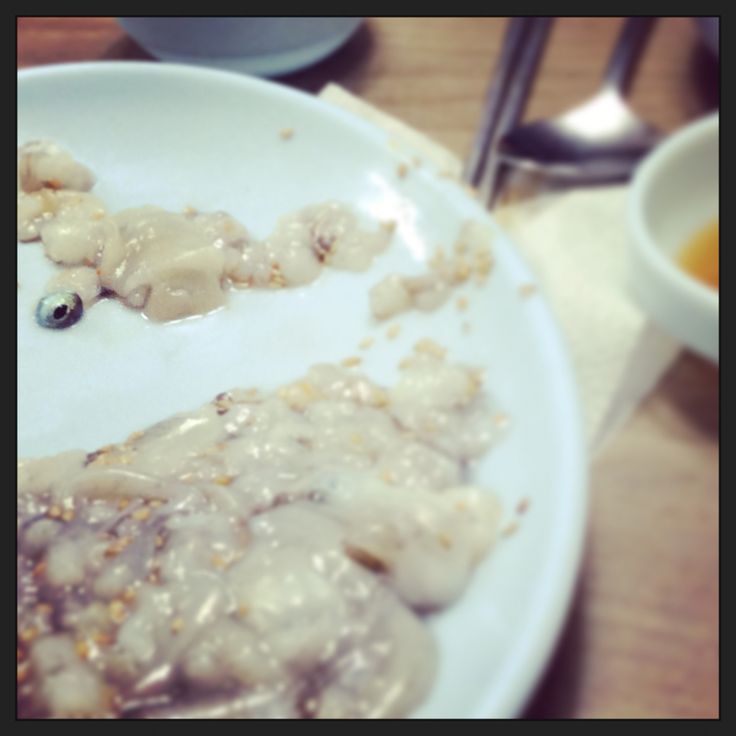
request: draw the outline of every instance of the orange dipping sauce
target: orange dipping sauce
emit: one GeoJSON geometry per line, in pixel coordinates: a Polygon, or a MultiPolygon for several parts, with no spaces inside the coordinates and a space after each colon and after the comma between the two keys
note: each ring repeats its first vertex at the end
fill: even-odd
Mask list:
{"type": "Polygon", "coordinates": [[[686,271],[697,279],[718,290],[719,286],[719,224],[716,220],[700,230],[691,238],[679,252],[677,256],[677,263],[686,271]]]}

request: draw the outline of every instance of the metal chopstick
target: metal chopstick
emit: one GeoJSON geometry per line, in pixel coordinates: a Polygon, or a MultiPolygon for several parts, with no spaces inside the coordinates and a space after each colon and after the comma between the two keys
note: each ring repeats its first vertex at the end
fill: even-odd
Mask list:
{"type": "Polygon", "coordinates": [[[531,24],[531,18],[511,18],[508,23],[501,52],[486,97],[481,122],[463,171],[463,180],[476,187],[481,179],[491,145],[494,140],[503,107],[519,56],[531,24]]]}
{"type": "Polygon", "coordinates": [[[498,141],[517,124],[522,115],[551,27],[552,19],[545,17],[535,18],[513,18],[509,23],[500,58],[488,93],[483,118],[464,171],[465,180],[479,189],[481,199],[491,207],[497,199],[505,170],[497,154],[498,141]]]}
{"type": "Polygon", "coordinates": [[[483,177],[478,185],[481,199],[492,209],[501,193],[504,180],[509,171],[508,166],[502,163],[498,154],[498,142],[518,124],[522,117],[552,25],[552,18],[534,18],[533,24],[528,33],[507,97],[498,126],[497,135],[490,150],[483,177]]]}

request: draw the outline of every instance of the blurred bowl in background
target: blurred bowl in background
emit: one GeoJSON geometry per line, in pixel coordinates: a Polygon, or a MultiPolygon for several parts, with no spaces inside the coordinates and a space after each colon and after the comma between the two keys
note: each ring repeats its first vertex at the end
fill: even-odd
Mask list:
{"type": "Polygon", "coordinates": [[[134,40],[153,56],[166,61],[211,67],[261,76],[275,76],[292,72],[320,61],[338,49],[356,30],[363,19],[357,17],[121,17],[117,22],[134,40]]]}
{"type": "MultiPolygon", "coordinates": [[[[669,137],[648,156],[636,171],[631,188],[629,212],[631,243],[629,281],[633,295],[649,315],[666,331],[696,352],[718,363],[719,356],[719,288],[707,284],[678,263],[683,251],[699,232],[717,227],[719,212],[719,115],[713,114],[688,126],[669,137]]],[[[718,250],[716,234],[715,247],[707,257],[702,249],[702,257],[711,259],[709,266],[715,269],[717,284],[718,250]]]]}

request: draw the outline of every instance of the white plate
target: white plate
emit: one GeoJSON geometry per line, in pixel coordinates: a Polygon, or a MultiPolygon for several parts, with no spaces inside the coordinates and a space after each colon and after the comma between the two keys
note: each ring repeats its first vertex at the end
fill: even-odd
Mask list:
{"type": "Polygon", "coordinates": [[[153,324],[113,301],[97,304],[74,329],[55,332],[36,327],[32,310],[53,267],[36,244],[18,245],[18,447],[24,457],[76,448],[93,449],[182,410],[194,408],[228,387],[256,385],[269,388],[301,375],[311,363],[338,360],[357,352],[357,342],[373,333],[377,344],[365,353],[364,370],[377,381],[393,382],[398,361],[425,335],[448,347],[453,359],[487,367],[488,385],[513,422],[506,438],[477,469],[477,481],[496,490],[511,516],[519,499],[531,500],[518,531],[500,544],[481,566],[461,601],[430,620],[440,644],[440,671],[430,696],[415,715],[419,717],[510,717],[518,715],[542,671],[563,621],[577,572],[584,532],[585,454],[574,381],[558,330],[541,295],[522,298],[517,288],[533,279],[509,240],[494,223],[496,267],[485,287],[468,286],[469,310],[460,313],[451,302],[436,313],[404,315],[400,336],[391,342],[370,320],[367,289],[388,272],[418,270],[437,245],[451,246],[464,220],[489,218],[457,185],[418,167],[403,179],[397,176],[398,159],[384,132],[318,100],[274,84],[229,73],[153,63],[98,63],[33,69],[18,73],[18,141],[48,137],[65,146],[99,176],[95,192],[113,209],[149,203],[177,210],[189,205],[203,210],[226,209],[261,237],[270,231],[279,214],[336,197],[366,214],[399,219],[395,241],[366,274],[328,272],[307,288],[260,293],[231,292],[227,308],[209,316],[166,325],[153,324]],[[293,127],[294,138],[284,141],[278,132],[293,127]]]}

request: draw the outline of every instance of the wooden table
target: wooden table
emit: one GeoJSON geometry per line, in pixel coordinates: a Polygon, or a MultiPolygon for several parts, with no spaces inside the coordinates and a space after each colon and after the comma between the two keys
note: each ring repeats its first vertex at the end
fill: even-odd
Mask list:
{"type": "MultiPolygon", "coordinates": [[[[568,623],[548,671],[524,714],[527,718],[599,718],[614,717],[715,718],[719,716],[718,460],[719,456],[719,369],[689,354],[683,355],[635,415],[596,459],[592,467],[590,533],[581,579],[568,623]]],[[[480,115],[482,101],[507,23],[505,18],[371,18],[341,51],[315,67],[283,78],[284,83],[315,93],[331,80],[420,130],[461,156],[466,155],[480,115]]],[[[702,46],[692,19],[664,18],[659,21],[631,91],[634,107],[647,119],[668,132],[718,106],[718,65],[702,46]]],[[[563,18],[556,21],[527,112],[527,118],[556,114],[594,91],[621,22],[615,18],[563,18]]],[[[151,59],[109,18],[22,18],[18,20],[17,67],[84,60],[151,59]]]]}

